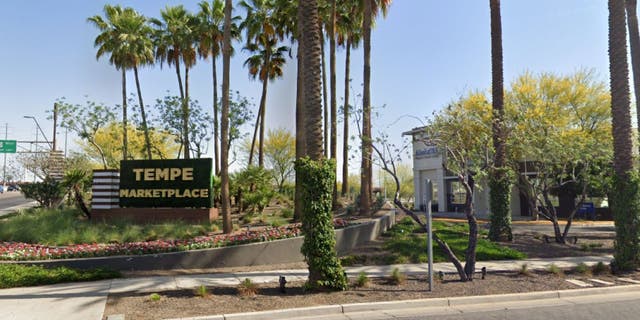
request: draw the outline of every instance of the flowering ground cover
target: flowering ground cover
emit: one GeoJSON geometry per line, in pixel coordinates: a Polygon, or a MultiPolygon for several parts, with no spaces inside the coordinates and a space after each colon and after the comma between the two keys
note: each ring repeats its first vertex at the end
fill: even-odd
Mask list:
{"type": "MultiPolygon", "coordinates": [[[[0,242],[0,260],[40,260],[97,257],[121,255],[136,255],[162,253],[221,247],[235,245],[275,240],[296,237],[301,235],[301,224],[297,223],[279,227],[268,227],[258,230],[251,230],[229,234],[213,234],[181,240],[160,240],[103,244],[99,243],[85,244],[78,244],[63,246],[57,246],[34,244],[19,242],[0,242]]],[[[348,222],[342,219],[334,219],[334,225],[338,228],[347,226],[348,222]]]]}

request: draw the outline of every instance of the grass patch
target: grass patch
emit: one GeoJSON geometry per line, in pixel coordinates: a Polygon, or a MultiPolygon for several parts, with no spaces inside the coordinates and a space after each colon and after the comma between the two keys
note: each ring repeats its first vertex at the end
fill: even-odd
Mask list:
{"type": "Polygon", "coordinates": [[[564,275],[564,274],[563,270],[556,265],[552,263],[550,266],[549,264],[548,271],[551,273],[557,276],[561,276],[564,275]]]}
{"type": "Polygon", "coordinates": [[[206,298],[210,294],[206,286],[202,285],[201,285],[195,289],[194,292],[195,295],[200,297],[202,298],[206,298]]]}
{"type": "Polygon", "coordinates": [[[238,286],[238,292],[240,296],[245,297],[249,297],[254,296],[257,294],[258,290],[257,285],[250,280],[249,278],[245,278],[238,286]]]}
{"type": "Polygon", "coordinates": [[[406,282],[406,275],[401,272],[400,272],[398,268],[394,268],[389,278],[389,283],[394,285],[398,285],[402,284],[406,282]]]}
{"type": "Polygon", "coordinates": [[[518,274],[524,276],[531,276],[531,272],[529,268],[528,264],[525,263],[521,265],[519,271],[518,269],[518,274]]]}
{"type": "Polygon", "coordinates": [[[109,223],[89,221],[83,218],[78,210],[74,209],[55,210],[41,209],[31,209],[7,219],[0,220],[0,241],[10,241],[41,244],[46,245],[65,245],[89,243],[120,243],[157,240],[189,239],[217,229],[217,225],[207,223],[198,225],[194,225],[179,221],[156,224],[135,224],[125,220],[109,222],[109,223]]]}
{"type": "Polygon", "coordinates": [[[601,261],[596,264],[592,266],[591,271],[594,275],[609,274],[610,272],[610,268],[601,261]]]}
{"type": "MultiPolygon", "coordinates": [[[[387,238],[385,240],[384,249],[394,253],[385,258],[385,263],[424,263],[428,261],[427,253],[426,236],[424,229],[415,223],[409,218],[405,218],[389,230],[384,234],[387,238]]],[[[459,259],[464,259],[464,251],[468,244],[468,225],[465,223],[452,223],[448,222],[434,221],[433,228],[441,238],[448,243],[459,259]]],[[[525,254],[516,250],[496,244],[486,239],[487,234],[487,230],[480,230],[476,252],[477,261],[519,259],[527,258],[525,254]]],[[[433,252],[434,262],[444,262],[448,261],[447,257],[443,254],[437,245],[434,240],[433,247],[433,252]]]]}
{"type": "Polygon", "coordinates": [[[155,302],[162,300],[161,299],[161,295],[160,295],[157,293],[152,293],[151,295],[150,293],[149,300],[155,302]]]}
{"type": "Polygon", "coordinates": [[[117,278],[122,277],[120,273],[116,271],[105,269],[100,269],[80,270],[64,267],[58,267],[49,269],[42,266],[30,266],[14,264],[0,264],[0,288],[6,288],[45,285],[67,282],[92,281],[106,279],[117,278]]]}
{"type": "Polygon", "coordinates": [[[581,262],[574,268],[574,271],[579,274],[586,275],[590,275],[591,271],[591,270],[586,264],[581,262]]]}

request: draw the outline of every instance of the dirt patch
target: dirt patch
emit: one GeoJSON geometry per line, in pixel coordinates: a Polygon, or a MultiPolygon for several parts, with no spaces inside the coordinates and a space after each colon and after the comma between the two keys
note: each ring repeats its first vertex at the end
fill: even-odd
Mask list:
{"type": "MultiPolygon", "coordinates": [[[[128,293],[109,296],[104,315],[125,314],[126,319],[142,320],[147,319],[161,319],[280,309],[324,305],[430,298],[481,295],[571,289],[578,288],[564,280],[568,278],[586,281],[591,277],[621,285],[627,284],[610,275],[568,274],[557,275],[547,272],[532,272],[527,275],[515,272],[489,273],[485,280],[477,279],[472,282],[458,282],[453,275],[446,275],[443,280],[436,279],[432,293],[426,291],[428,284],[423,277],[409,277],[404,284],[393,285],[386,279],[371,279],[368,286],[360,288],[351,287],[348,291],[338,292],[310,293],[303,290],[301,282],[288,284],[286,293],[280,293],[276,283],[258,285],[258,295],[251,297],[241,297],[236,287],[218,287],[208,288],[209,295],[202,297],[192,290],[159,292],[161,298],[157,301],[152,301],[149,293],[142,294],[128,293]]],[[[640,272],[625,276],[640,280],[640,272]]],[[[603,285],[591,282],[595,287],[603,285]]]]}

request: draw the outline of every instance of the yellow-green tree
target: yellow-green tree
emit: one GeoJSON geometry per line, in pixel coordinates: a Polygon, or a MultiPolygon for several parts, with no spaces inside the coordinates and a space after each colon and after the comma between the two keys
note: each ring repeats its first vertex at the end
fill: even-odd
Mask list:
{"type": "Polygon", "coordinates": [[[283,192],[283,188],[285,183],[293,178],[294,172],[295,150],[295,138],[293,134],[284,128],[279,128],[274,130],[269,130],[264,145],[264,153],[266,165],[266,168],[271,171],[274,181],[278,187],[279,192],[283,192]]]}
{"type": "Polygon", "coordinates": [[[534,215],[538,214],[553,223],[556,242],[564,243],[572,221],[577,209],[584,200],[594,179],[600,180],[605,178],[601,174],[606,171],[612,155],[610,96],[605,83],[595,80],[591,72],[583,70],[570,75],[559,75],[548,73],[536,75],[526,73],[515,80],[506,96],[507,120],[510,129],[509,152],[510,163],[517,172],[519,167],[525,164],[537,175],[518,174],[518,183],[520,190],[525,194],[534,215]],[[562,233],[558,222],[558,214],[551,200],[551,195],[569,191],[579,197],[577,206],[569,215],[567,223],[562,233]]]}
{"type": "MultiPolygon", "coordinates": [[[[93,142],[89,142],[85,139],[78,141],[83,153],[94,162],[100,163],[104,162],[108,168],[119,168],[120,162],[122,158],[122,130],[120,125],[116,122],[110,122],[95,132],[92,139],[93,142]]],[[[152,154],[154,159],[163,159],[172,158],[177,153],[180,146],[175,141],[174,137],[168,133],[149,130],[149,135],[152,154]]],[[[127,129],[129,138],[128,143],[128,156],[135,159],[143,159],[147,157],[144,136],[134,127],[130,125],[127,129]]]]}

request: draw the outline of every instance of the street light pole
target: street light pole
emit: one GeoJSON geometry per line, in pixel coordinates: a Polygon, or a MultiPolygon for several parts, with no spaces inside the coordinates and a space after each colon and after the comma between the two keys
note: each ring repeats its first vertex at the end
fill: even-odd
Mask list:
{"type": "MultiPolygon", "coordinates": [[[[37,120],[34,116],[22,116],[25,118],[29,118],[33,119],[36,124],[39,131],[42,135],[45,141],[53,151],[53,147],[52,145],[46,137],[46,136],[43,131],[39,125],[38,121],[37,120]]],[[[37,146],[36,147],[37,149],[37,146]]]]}

